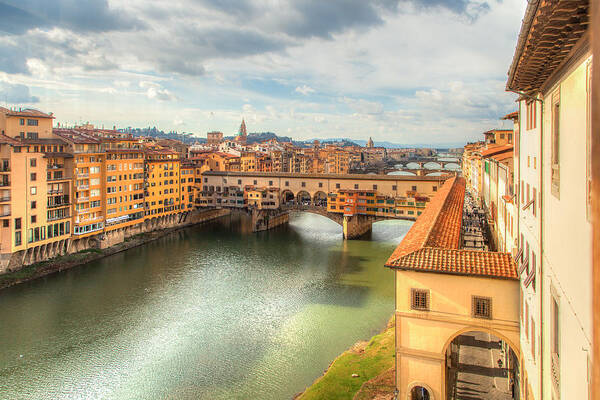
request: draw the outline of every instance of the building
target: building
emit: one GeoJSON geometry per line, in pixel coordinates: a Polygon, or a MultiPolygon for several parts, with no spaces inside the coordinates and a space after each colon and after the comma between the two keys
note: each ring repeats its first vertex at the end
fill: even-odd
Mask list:
{"type": "Polygon", "coordinates": [[[207,145],[212,146],[218,146],[223,140],[223,133],[217,131],[207,132],[207,145]]]}
{"type": "Polygon", "coordinates": [[[495,344],[505,350],[503,358],[507,373],[503,380],[507,388],[511,382],[519,382],[520,372],[519,357],[519,285],[516,267],[510,254],[463,249],[462,244],[465,179],[455,177],[446,181],[436,194],[387,261],[385,266],[394,270],[396,302],[395,319],[396,339],[395,343],[396,385],[399,399],[449,399],[460,383],[458,376],[459,344],[479,333],[486,337],[496,337],[485,346],[495,344]]]}
{"type": "Polygon", "coordinates": [[[145,218],[148,219],[173,215],[179,213],[182,202],[180,191],[180,173],[181,161],[177,153],[169,149],[145,148],[145,182],[146,186],[145,191],[145,218]]]}
{"type": "Polygon", "coordinates": [[[524,310],[521,316],[521,342],[525,399],[587,399],[590,395],[590,372],[592,343],[591,287],[586,283],[592,280],[590,197],[591,74],[592,62],[588,29],[590,1],[578,0],[555,2],[530,1],[528,5],[508,78],[507,89],[519,94],[519,184],[517,200],[519,207],[519,264],[521,296],[524,310]]]}

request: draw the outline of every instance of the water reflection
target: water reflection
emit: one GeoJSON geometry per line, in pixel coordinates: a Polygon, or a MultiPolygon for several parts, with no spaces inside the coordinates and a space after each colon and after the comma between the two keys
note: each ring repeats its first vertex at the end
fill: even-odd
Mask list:
{"type": "Polygon", "coordinates": [[[288,398],[312,382],[336,355],[358,340],[367,338],[382,327],[393,311],[393,275],[382,267],[387,257],[411,225],[406,221],[386,221],[375,224],[371,241],[343,241],[339,225],[321,216],[301,212],[292,216],[290,225],[252,235],[247,216],[239,215],[179,232],[154,242],[72,270],[0,292],[0,398],[21,399],[64,399],[87,398],[129,399],[198,398],[214,399],[247,398],[275,399],[288,398]]]}

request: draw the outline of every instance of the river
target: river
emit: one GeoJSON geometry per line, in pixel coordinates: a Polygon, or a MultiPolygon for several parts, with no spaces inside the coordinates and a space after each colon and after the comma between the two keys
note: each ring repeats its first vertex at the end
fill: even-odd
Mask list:
{"type": "Polygon", "coordinates": [[[370,240],[343,241],[340,226],[322,216],[301,213],[292,215],[289,224],[271,231],[253,234],[247,217],[234,216],[180,231],[148,244],[55,275],[0,291],[0,399],[288,399],[312,383],[336,356],[359,340],[367,339],[384,327],[394,308],[393,274],[382,265],[411,226],[408,221],[385,221],[375,224],[370,240]]]}

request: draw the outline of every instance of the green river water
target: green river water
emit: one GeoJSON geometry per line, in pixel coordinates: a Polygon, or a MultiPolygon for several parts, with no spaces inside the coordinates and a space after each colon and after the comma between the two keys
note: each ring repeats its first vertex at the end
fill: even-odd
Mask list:
{"type": "Polygon", "coordinates": [[[45,278],[0,291],[0,399],[289,399],[314,381],[336,356],[359,340],[367,339],[382,329],[394,311],[393,273],[382,265],[411,226],[408,221],[385,221],[375,224],[370,239],[353,241],[343,241],[340,226],[322,216],[300,213],[291,215],[290,224],[271,231],[253,234],[247,217],[232,216],[171,234],[154,242],[45,278]]]}

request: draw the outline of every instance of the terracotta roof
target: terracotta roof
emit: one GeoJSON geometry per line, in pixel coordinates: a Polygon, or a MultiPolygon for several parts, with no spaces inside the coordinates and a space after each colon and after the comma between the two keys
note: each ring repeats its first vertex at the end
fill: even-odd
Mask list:
{"type": "Polygon", "coordinates": [[[100,140],[97,138],[92,136],[85,132],[80,131],[75,129],[60,129],[54,128],[53,133],[57,135],[66,140],[75,144],[99,144],[100,140]]]}
{"type": "Polygon", "coordinates": [[[18,141],[10,137],[3,134],[0,134],[0,143],[3,144],[20,145],[22,144],[18,141]]]}
{"type": "Polygon", "coordinates": [[[513,145],[511,144],[509,145],[504,145],[491,147],[491,146],[486,149],[481,151],[481,155],[484,157],[490,157],[490,156],[502,153],[508,152],[512,152],[513,150],[513,145]]]}
{"type": "Polygon", "coordinates": [[[55,117],[51,114],[47,114],[35,109],[22,109],[18,111],[16,110],[11,110],[0,106],[0,112],[1,112],[9,116],[31,117],[40,118],[47,118],[54,119],[55,117]]]}
{"type": "Polygon", "coordinates": [[[513,151],[508,151],[510,152],[506,152],[498,154],[493,155],[490,157],[497,161],[502,161],[513,158],[513,151]]]}
{"type": "Polygon", "coordinates": [[[500,119],[507,120],[509,119],[518,120],[518,111],[514,111],[514,112],[507,114],[500,119]]]}
{"type": "Polygon", "coordinates": [[[494,252],[466,250],[461,249],[461,234],[463,210],[465,191],[465,178],[451,178],[445,182],[387,261],[386,266],[391,268],[416,271],[466,275],[506,279],[518,279],[515,264],[510,254],[494,252]]]}
{"type": "Polygon", "coordinates": [[[436,272],[463,275],[471,275],[510,279],[518,279],[517,273],[514,263],[510,254],[506,253],[466,250],[447,249],[441,248],[425,247],[409,254],[395,261],[392,266],[399,269],[414,270],[418,270],[426,272],[436,272]]]}

